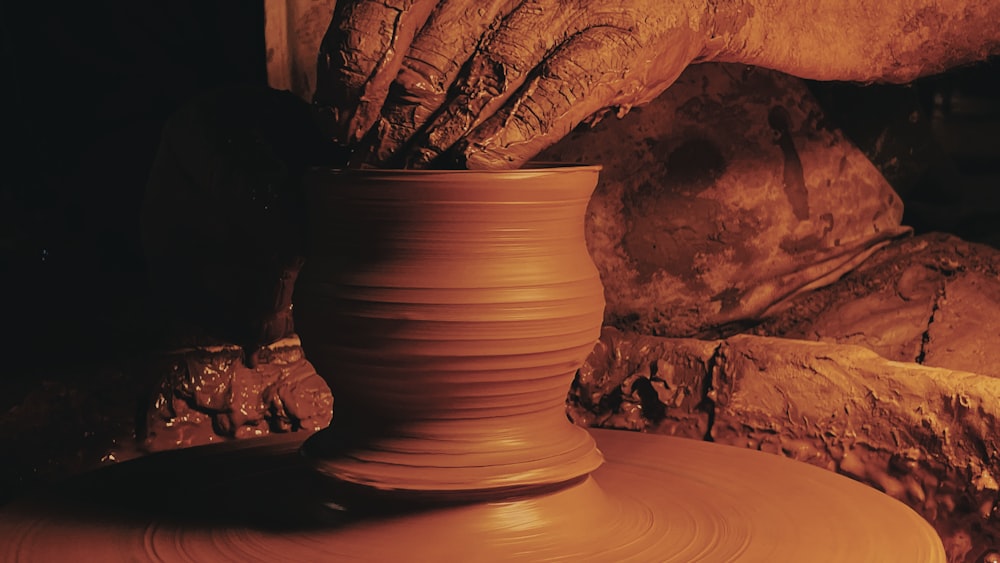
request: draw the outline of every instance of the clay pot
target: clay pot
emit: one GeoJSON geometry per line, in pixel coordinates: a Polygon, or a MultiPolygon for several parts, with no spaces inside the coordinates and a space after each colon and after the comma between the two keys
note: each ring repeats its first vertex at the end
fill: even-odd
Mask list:
{"type": "Polygon", "coordinates": [[[506,171],[317,170],[306,180],[311,214],[310,253],[295,293],[295,320],[307,355],[331,387],[336,400],[333,426],[311,437],[304,446],[305,455],[342,490],[430,500],[481,500],[557,486],[583,478],[603,462],[590,435],[567,420],[564,402],[571,380],[599,337],[604,305],[601,281],[584,242],[584,215],[599,174],[599,166],[554,166],[506,171]]]}

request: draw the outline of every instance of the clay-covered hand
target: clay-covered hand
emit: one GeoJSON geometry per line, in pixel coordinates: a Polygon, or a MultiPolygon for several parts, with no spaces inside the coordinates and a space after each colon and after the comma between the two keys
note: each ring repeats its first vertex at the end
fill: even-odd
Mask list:
{"type": "Polygon", "coordinates": [[[315,101],[333,137],[341,144],[356,149],[352,160],[384,167],[440,167],[515,168],[562,137],[580,123],[651,100],[669,86],[687,65],[704,53],[712,24],[708,11],[711,3],[683,0],[348,0],[339,2],[320,50],[315,101]]]}

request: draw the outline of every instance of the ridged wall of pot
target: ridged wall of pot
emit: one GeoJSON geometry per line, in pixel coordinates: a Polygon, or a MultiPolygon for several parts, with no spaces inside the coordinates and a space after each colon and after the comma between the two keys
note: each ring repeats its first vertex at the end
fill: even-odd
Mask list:
{"type": "Polygon", "coordinates": [[[303,449],[319,470],[353,493],[380,493],[433,500],[463,500],[498,497],[574,481],[597,469],[602,459],[589,434],[567,421],[565,396],[576,371],[598,339],[604,307],[602,283],[585,245],[584,216],[600,170],[595,166],[552,166],[508,171],[314,170],[307,180],[310,214],[310,251],[295,293],[296,321],[307,355],[330,385],[336,399],[332,426],[309,439],[303,449]]]}

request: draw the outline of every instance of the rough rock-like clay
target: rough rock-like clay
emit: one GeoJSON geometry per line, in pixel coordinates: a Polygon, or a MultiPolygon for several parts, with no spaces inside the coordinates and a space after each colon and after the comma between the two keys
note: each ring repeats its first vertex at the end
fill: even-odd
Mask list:
{"type": "Polygon", "coordinates": [[[930,234],[894,242],[834,284],[794,300],[790,306],[753,329],[755,334],[856,344],[870,348],[885,358],[1000,377],[1000,350],[995,343],[1000,327],[1000,251],[988,246],[966,242],[946,234],[930,234]]]}
{"type": "Polygon", "coordinates": [[[706,408],[707,375],[715,369],[715,355],[719,342],[693,339],[667,339],[621,332],[612,328],[605,328],[600,339],[586,362],[578,372],[569,396],[568,413],[577,424],[595,427],[624,428],[700,439],[708,434],[711,408],[706,408]]]}
{"type": "Polygon", "coordinates": [[[163,375],[158,384],[146,417],[145,448],[152,451],[191,446],[226,440],[301,430],[314,431],[327,426],[331,420],[333,399],[329,387],[305,358],[297,337],[293,336],[259,349],[254,355],[253,367],[248,367],[242,349],[234,345],[176,351],[163,358],[163,375]]]}
{"type": "Polygon", "coordinates": [[[688,68],[675,85],[655,101],[620,120],[606,118],[592,130],[578,130],[537,158],[604,164],[601,182],[591,203],[587,226],[588,243],[607,291],[606,324],[637,332],[669,336],[711,336],[731,334],[795,295],[829,283],[860,263],[884,242],[909,230],[899,226],[902,210],[900,200],[867,158],[825,122],[822,112],[801,81],[777,73],[734,65],[705,64],[688,68]]]}
{"type": "Polygon", "coordinates": [[[580,372],[570,396],[570,413],[578,422],[672,434],[772,452],[845,474],[875,487],[910,505],[936,526],[956,562],[988,549],[1000,539],[1000,515],[996,512],[1000,495],[1000,436],[996,432],[1000,411],[995,398],[1000,395],[1000,380],[986,376],[887,360],[859,346],[740,335],[721,341],[696,342],[624,333],[608,328],[602,336],[602,342],[580,372]],[[622,393],[623,400],[612,399],[619,389],[635,388],[639,377],[663,388],[660,394],[622,393]],[[672,397],[695,390],[699,393],[676,402],[672,397]],[[706,429],[698,424],[679,424],[672,421],[705,421],[706,429]],[[656,375],[683,373],[681,378],[656,375]]]}

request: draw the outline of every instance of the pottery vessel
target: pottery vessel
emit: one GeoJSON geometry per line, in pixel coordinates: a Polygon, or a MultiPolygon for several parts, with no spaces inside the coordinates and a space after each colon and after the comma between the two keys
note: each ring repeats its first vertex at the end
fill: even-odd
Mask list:
{"type": "Polygon", "coordinates": [[[568,386],[599,336],[604,306],[603,288],[584,241],[584,219],[589,199],[598,179],[599,166],[554,166],[504,171],[314,170],[307,180],[310,215],[310,251],[295,293],[295,321],[308,357],[329,384],[335,397],[334,422],[305,442],[304,455],[346,495],[377,494],[434,501],[481,500],[534,492],[581,480],[603,461],[589,433],[569,422],[564,409],[568,386]]]}

